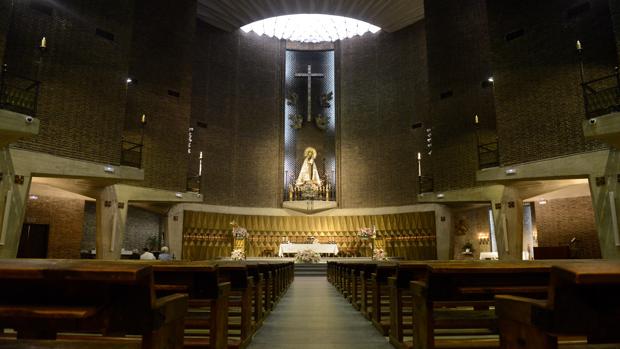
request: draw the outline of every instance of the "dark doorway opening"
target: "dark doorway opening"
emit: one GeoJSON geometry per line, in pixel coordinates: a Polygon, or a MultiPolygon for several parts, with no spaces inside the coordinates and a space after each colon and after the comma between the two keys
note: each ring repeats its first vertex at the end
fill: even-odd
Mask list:
{"type": "Polygon", "coordinates": [[[49,225],[39,224],[24,224],[22,230],[17,256],[19,258],[47,258],[49,230],[49,225]]]}

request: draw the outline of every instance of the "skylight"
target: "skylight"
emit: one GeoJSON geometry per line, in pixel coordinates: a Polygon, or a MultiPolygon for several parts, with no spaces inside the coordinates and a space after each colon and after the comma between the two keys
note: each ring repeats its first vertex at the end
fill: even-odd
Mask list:
{"type": "Polygon", "coordinates": [[[257,21],[240,28],[247,33],[252,31],[259,35],[264,35],[272,37],[294,41],[314,43],[323,42],[330,42],[363,35],[368,32],[374,33],[378,32],[381,28],[362,21],[346,17],[318,14],[299,14],[293,15],[279,16],[257,21]]]}

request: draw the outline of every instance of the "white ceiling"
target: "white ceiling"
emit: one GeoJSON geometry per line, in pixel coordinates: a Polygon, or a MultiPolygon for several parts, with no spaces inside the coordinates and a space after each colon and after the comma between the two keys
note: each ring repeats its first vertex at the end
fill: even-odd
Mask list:
{"type": "Polygon", "coordinates": [[[358,19],[380,27],[387,32],[393,32],[415,23],[424,17],[424,5],[423,0],[198,0],[198,17],[204,21],[223,30],[232,31],[255,21],[276,16],[292,14],[313,13],[336,15],[358,19]]]}

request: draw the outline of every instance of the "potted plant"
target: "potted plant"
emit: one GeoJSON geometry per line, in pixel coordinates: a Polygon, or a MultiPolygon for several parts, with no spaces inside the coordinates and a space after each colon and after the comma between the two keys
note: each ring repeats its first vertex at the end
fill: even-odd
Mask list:
{"type": "Polygon", "coordinates": [[[468,241],[462,246],[461,250],[463,255],[471,256],[474,252],[475,251],[471,242],[469,241],[468,241]]]}

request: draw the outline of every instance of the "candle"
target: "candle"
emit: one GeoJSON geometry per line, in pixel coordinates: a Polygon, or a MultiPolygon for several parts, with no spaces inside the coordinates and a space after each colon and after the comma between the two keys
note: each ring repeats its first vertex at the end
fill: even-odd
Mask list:
{"type": "Polygon", "coordinates": [[[146,124],[146,115],[144,114],[142,114],[140,122],[143,124],[146,124]]]}
{"type": "Polygon", "coordinates": [[[43,49],[45,49],[47,47],[46,38],[47,37],[43,37],[41,40],[40,44],[40,48],[43,49]]]}
{"type": "Polygon", "coordinates": [[[576,49],[578,50],[582,50],[582,46],[580,41],[578,40],[577,39],[576,45],[576,49]]]}
{"type": "Polygon", "coordinates": [[[475,115],[475,124],[479,124],[479,119],[478,115],[475,115]]]}

